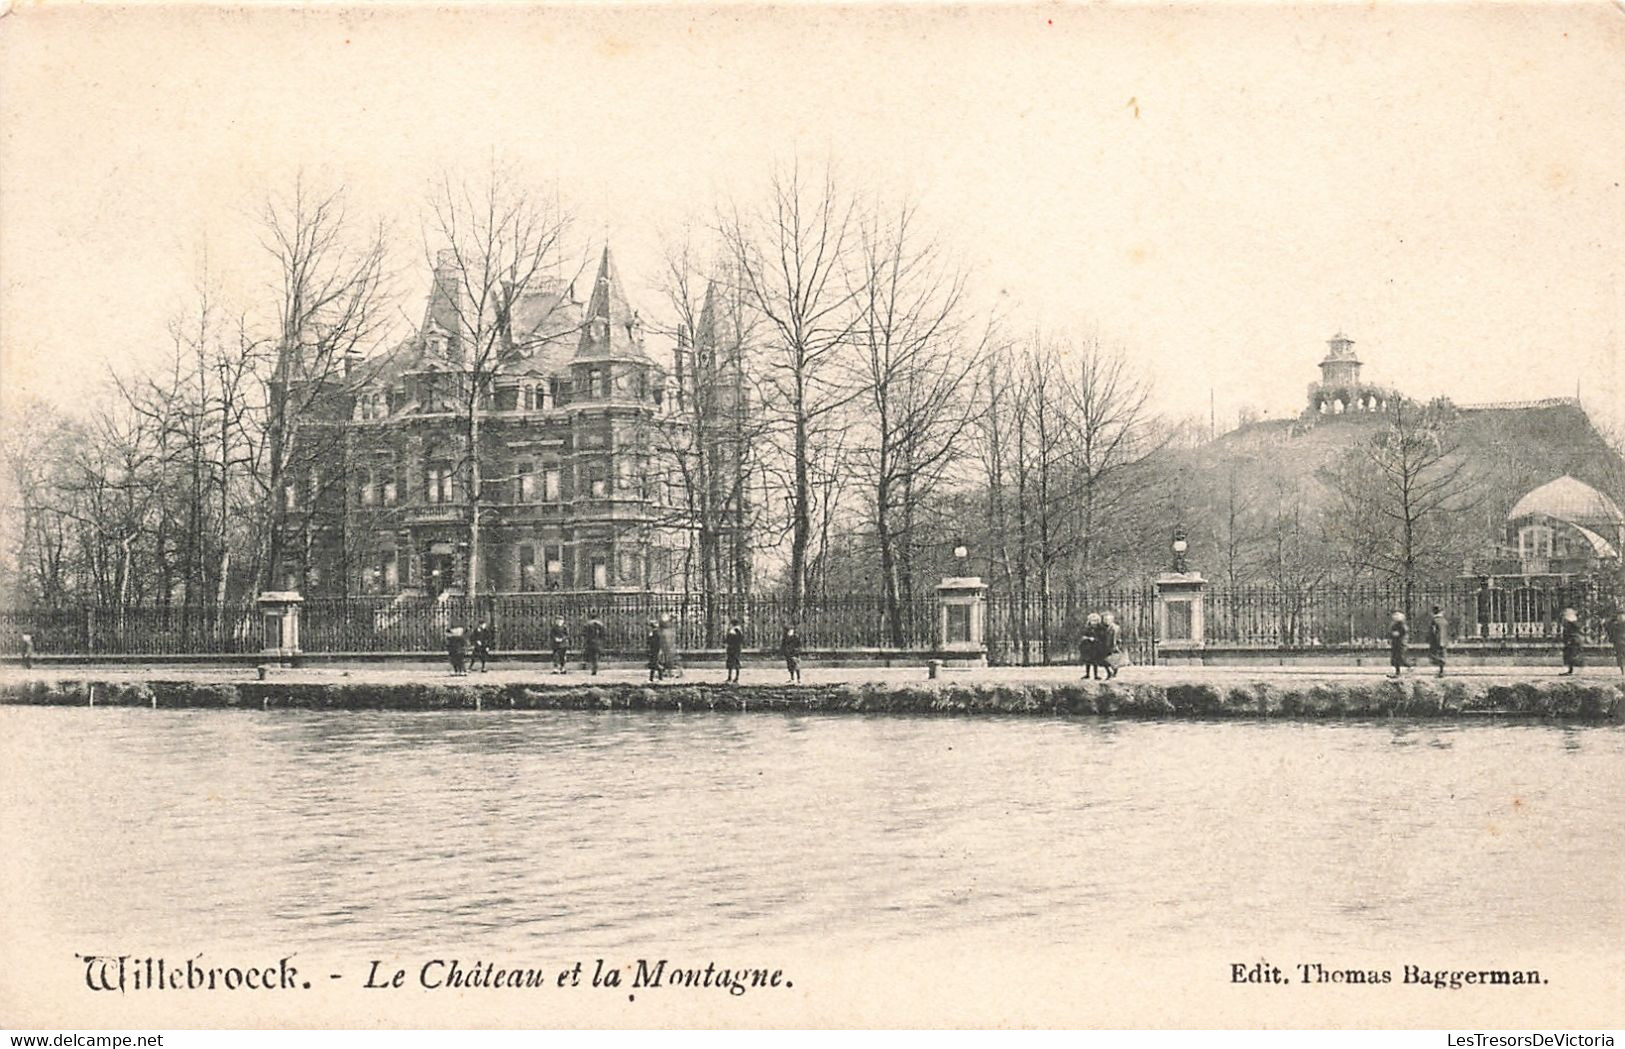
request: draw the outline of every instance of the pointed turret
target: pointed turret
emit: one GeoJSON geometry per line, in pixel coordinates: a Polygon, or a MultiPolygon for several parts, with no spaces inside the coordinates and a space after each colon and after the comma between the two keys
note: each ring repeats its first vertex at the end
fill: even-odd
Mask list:
{"type": "Polygon", "coordinates": [[[584,318],[580,340],[576,352],[576,359],[647,359],[643,347],[638,315],[627,301],[607,243],[604,248],[584,318]]]}
{"type": "Polygon", "coordinates": [[[437,253],[429,299],[426,307],[422,330],[427,339],[439,334],[448,343],[454,343],[460,328],[460,311],[461,303],[460,272],[455,251],[444,249],[437,253]]]}

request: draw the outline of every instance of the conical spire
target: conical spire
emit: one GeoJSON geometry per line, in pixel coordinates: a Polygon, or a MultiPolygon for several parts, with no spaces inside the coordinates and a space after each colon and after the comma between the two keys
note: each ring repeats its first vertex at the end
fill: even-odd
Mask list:
{"type": "Polygon", "coordinates": [[[626,299],[607,244],[604,248],[591,294],[584,316],[581,336],[576,353],[576,358],[645,358],[638,317],[626,299]]]}

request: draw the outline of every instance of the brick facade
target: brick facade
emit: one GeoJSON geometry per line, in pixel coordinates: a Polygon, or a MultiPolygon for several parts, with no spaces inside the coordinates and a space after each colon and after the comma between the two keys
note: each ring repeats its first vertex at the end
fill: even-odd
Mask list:
{"type": "Polygon", "coordinates": [[[476,379],[459,347],[459,287],[452,259],[441,257],[419,333],[379,359],[353,362],[343,385],[335,385],[322,418],[307,425],[308,434],[325,433],[341,451],[317,465],[307,487],[312,499],[289,542],[281,578],[311,596],[397,593],[430,596],[467,591],[471,544],[469,491],[476,464],[480,478],[479,593],[488,594],[575,590],[673,590],[685,586],[683,498],[669,435],[686,425],[674,375],[647,354],[639,317],[627,303],[607,247],[585,304],[561,281],[518,294],[505,324],[526,331],[523,342],[511,340],[483,379],[476,379]],[[467,455],[469,416],[458,396],[480,381],[478,457],[467,455]]]}

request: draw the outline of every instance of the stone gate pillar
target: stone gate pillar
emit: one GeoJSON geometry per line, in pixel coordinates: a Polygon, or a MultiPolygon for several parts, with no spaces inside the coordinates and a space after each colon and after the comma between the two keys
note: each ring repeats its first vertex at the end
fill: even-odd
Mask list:
{"type": "Polygon", "coordinates": [[[261,612],[263,629],[262,654],[284,660],[297,656],[300,652],[299,631],[301,595],[294,591],[265,591],[256,600],[261,612]]]}
{"type": "Polygon", "coordinates": [[[939,601],[938,651],[957,664],[985,666],[987,661],[985,633],[985,585],[979,577],[947,577],[936,587],[939,601]]]}
{"type": "Polygon", "coordinates": [[[1160,575],[1156,582],[1157,604],[1156,619],[1158,656],[1166,654],[1177,659],[1182,653],[1197,658],[1205,647],[1204,593],[1205,581],[1199,572],[1168,572],[1160,575]]]}

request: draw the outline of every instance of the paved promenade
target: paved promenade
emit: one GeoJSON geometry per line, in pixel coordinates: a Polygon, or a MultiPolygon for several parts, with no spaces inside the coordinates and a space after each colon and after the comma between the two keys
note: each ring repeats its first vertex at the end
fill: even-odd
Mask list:
{"type": "MultiPolygon", "coordinates": [[[[630,663],[603,666],[595,678],[573,663],[566,674],[556,674],[546,661],[496,661],[485,674],[476,670],[457,678],[444,663],[326,665],[269,670],[270,679],[283,682],[392,685],[446,683],[482,684],[599,685],[648,684],[647,669],[630,663]]],[[[1346,683],[1384,681],[1386,666],[1280,666],[1134,666],[1121,671],[1114,683],[1176,684],[1331,679],[1346,683]]],[[[258,679],[256,667],[173,664],[86,664],[0,666],[0,684],[39,680],[248,682],[258,679]]],[[[1444,681],[1461,680],[1477,684],[1582,680],[1589,684],[1625,683],[1625,677],[1613,664],[1583,666],[1569,679],[1558,664],[1514,666],[1466,666],[1449,669],[1444,681]]],[[[941,682],[970,685],[1031,684],[1062,685],[1084,680],[1081,666],[1032,666],[941,670],[941,682]]],[[[803,684],[916,684],[928,680],[924,666],[903,667],[803,665],[803,684]]],[[[789,681],[782,665],[747,665],[740,676],[742,684],[781,686],[789,681]]],[[[686,668],[683,676],[654,684],[722,684],[726,671],[714,664],[686,668]]],[[[1431,665],[1406,671],[1403,679],[1437,681],[1431,665]]]]}

